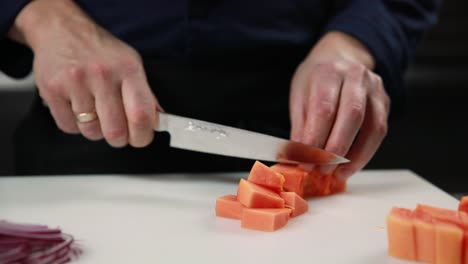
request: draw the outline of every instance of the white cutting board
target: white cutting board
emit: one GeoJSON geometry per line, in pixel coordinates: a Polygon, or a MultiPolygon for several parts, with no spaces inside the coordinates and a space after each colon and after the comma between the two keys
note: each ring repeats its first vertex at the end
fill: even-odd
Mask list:
{"type": "Polygon", "coordinates": [[[84,254],[76,263],[82,264],[113,263],[202,263],[206,264],[251,263],[283,264],[287,263],[356,264],[405,263],[387,256],[387,237],[384,228],[386,215],[392,206],[413,207],[419,202],[455,209],[458,201],[409,171],[398,170],[394,171],[362,171],[350,179],[348,191],[343,194],[309,200],[310,210],[307,214],[290,220],[286,228],[270,233],[240,229],[240,221],[218,218],[214,215],[216,197],[226,194],[235,193],[239,177],[246,177],[248,173],[232,174],[142,176],[121,175],[107,176],[0,177],[0,219],[58,226],[75,236],[84,247],[84,254]]]}

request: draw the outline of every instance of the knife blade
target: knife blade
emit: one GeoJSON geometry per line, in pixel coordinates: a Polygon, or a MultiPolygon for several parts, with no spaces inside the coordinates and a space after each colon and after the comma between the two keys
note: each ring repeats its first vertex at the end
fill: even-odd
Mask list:
{"type": "Polygon", "coordinates": [[[319,148],[269,135],[199,120],[160,112],[159,115],[159,124],[155,131],[162,132],[168,132],[170,135],[170,146],[176,148],[212,154],[256,160],[290,164],[305,164],[328,165],[350,162],[345,158],[319,148]]]}

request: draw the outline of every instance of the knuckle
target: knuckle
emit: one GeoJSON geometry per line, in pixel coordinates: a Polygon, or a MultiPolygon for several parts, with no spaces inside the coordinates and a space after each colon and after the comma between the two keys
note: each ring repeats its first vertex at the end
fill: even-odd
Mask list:
{"type": "Polygon", "coordinates": [[[341,61],[334,61],[332,62],[326,63],[322,65],[321,64],[321,69],[326,72],[329,73],[340,73],[346,70],[346,64],[341,61]]]}
{"type": "Polygon", "coordinates": [[[329,101],[323,100],[319,102],[318,102],[315,108],[315,110],[313,109],[311,110],[315,111],[317,116],[322,119],[329,120],[334,118],[335,114],[335,105],[329,101]]]}
{"type": "Polygon", "coordinates": [[[360,122],[363,121],[365,114],[365,108],[363,104],[361,103],[352,103],[349,108],[349,117],[356,122],[360,122]]]}
{"type": "Polygon", "coordinates": [[[377,122],[376,123],[374,126],[374,131],[381,137],[385,137],[387,135],[388,131],[388,125],[386,121],[382,120],[381,120],[377,122]]]}
{"type": "Polygon", "coordinates": [[[360,85],[364,85],[369,82],[368,70],[364,65],[357,63],[351,63],[349,67],[349,69],[346,74],[347,75],[346,77],[355,83],[359,83],[360,85]]]}
{"type": "Polygon", "coordinates": [[[134,57],[130,56],[129,57],[121,59],[118,63],[119,70],[120,69],[122,69],[124,76],[133,75],[142,71],[142,65],[138,57],[134,57]]]}
{"type": "Polygon", "coordinates": [[[83,81],[85,76],[85,72],[83,68],[79,66],[70,66],[66,71],[67,78],[75,82],[81,82],[83,81]]]}
{"type": "Polygon", "coordinates": [[[359,63],[350,63],[350,73],[359,76],[363,76],[367,73],[368,69],[363,64],[359,63]]]}
{"type": "Polygon", "coordinates": [[[345,155],[347,151],[347,147],[344,144],[340,143],[334,143],[336,144],[331,144],[328,148],[327,146],[327,150],[338,155],[343,156],[345,155]]]}
{"type": "Polygon", "coordinates": [[[51,78],[44,81],[44,89],[39,89],[42,95],[43,93],[44,97],[45,98],[53,97],[53,96],[61,94],[62,88],[63,86],[59,79],[53,78],[51,78]]]}
{"type": "Polygon", "coordinates": [[[149,110],[145,108],[137,108],[130,112],[129,117],[129,121],[131,124],[132,125],[139,127],[145,126],[149,124],[151,120],[151,115],[149,110]]]}
{"type": "Polygon", "coordinates": [[[335,61],[329,64],[331,70],[338,72],[340,72],[344,70],[346,66],[342,61],[335,61]]]}
{"type": "Polygon", "coordinates": [[[383,80],[379,75],[375,74],[372,75],[375,77],[373,77],[376,84],[376,86],[381,87],[379,88],[383,88],[384,87],[383,80]]]}
{"type": "Polygon", "coordinates": [[[111,67],[104,63],[100,62],[94,62],[89,66],[90,68],[90,73],[97,77],[104,80],[109,80],[111,75],[111,67]]]}

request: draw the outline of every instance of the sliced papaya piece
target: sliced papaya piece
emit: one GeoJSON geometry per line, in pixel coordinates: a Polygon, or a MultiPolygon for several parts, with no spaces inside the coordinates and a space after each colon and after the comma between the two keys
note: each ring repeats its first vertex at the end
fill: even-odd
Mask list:
{"type": "Polygon", "coordinates": [[[415,211],[424,212],[428,214],[433,218],[436,220],[443,222],[450,223],[458,226],[462,228],[464,228],[465,225],[462,220],[461,214],[457,211],[444,208],[436,207],[428,205],[422,204],[418,204],[415,210],[415,211]]]}
{"type": "Polygon", "coordinates": [[[345,181],[339,180],[334,176],[333,175],[330,188],[331,194],[340,193],[345,192],[347,188],[347,182],[345,181]]]}
{"type": "Polygon", "coordinates": [[[390,212],[387,217],[387,224],[388,246],[388,254],[393,257],[414,261],[416,260],[416,256],[415,239],[413,225],[412,215],[412,211],[404,208],[400,208],[394,207],[390,212]]]}
{"type": "Polygon", "coordinates": [[[262,186],[270,189],[274,191],[279,193],[279,192],[283,191],[283,184],[285,183],[285,179],[283,175],[277,172],[271,168],[258,161],[256,161],[251,169],[248,177],[248,181],[262,186]]]}
{"type": "Polygon", "coordinates": [[[464,234],[463,230],[459,226],[452,224],[444,222],[438,221],[434,222],[435,227],[436,254],[436,264],[462,264],[462,249],[464,234]]]}
{"type": "Polygon", "coordinates": [[[463,212],[468,213],[468,196],[465,196],[461,198],[460,203],[459,201],[458,211],[462,211],[463,212]]]}
{"type": "Polygon", "coordinates": [[[435,229],[432,218],[429,214],[419,211],[415,211],[412,213],[413,221],[414,231],[416,250],[416,260],[419,261],[429,263],[435,263],[435,229]]]}
{"type": "Polygon", "coordinates": [[[304,213],[308,211],[308,204],[306,200],[305,200],[296,193],[294,192],[282,192],[281,191],[280,196],[284,199],[286,206],[292,208],[291,217],[295,217],[304,213]]]}
{"type": "Polygon", "coordinates": [[[241,222],[241,227],[248,229],[263,231],[274,231],[279,229],[285,226],[289,220],[289,216],[291,213],[291,209],[287,208],[281,208],[279,209],[244,209],[243,212],[241,222]]]}
{"type": "Polygon", "coordinates": [[[309,196],[325,196],[331,194],[331,189],[332,177],[334,177],[330,174],[325,175],[321,174],[319,168],[316,168],[310,172],[307,178],[307,181],[305,185],[304,193],[306,197],[309,196]]]}
{"type": "Polygon", "coordinates": [[[279,194],[269,189],[248,181],[244,179],[241,179],[238,188],[237,194],[237,198],[240,203],[246,207],[251,208],[284,208],[284,201],[279,194]]]}
{"type": "Polygon", "coordinates": [[[298,166],[292,165],[279,164],[275,164],[270,168],[284,176],[285,181],[283,186],[286,191],[294,192],[298,194],[299,196],[304,197],[304,186],[307,174],[307,172],[298,166]]]}
{"type": "Polygon", "coordinates": [[[216,216],[221,217],[235,219],[240,220],[242,215],[242,211],[244,207],[237,199],[237,195],[227,195],[217,198],[216,203],[216,216]]]}
{"type": "Polygon", "coordinates": [[[464,264],[468,264],[468,233],[466,230],[464,233],[463,243],[462,254],[463,258],[462,263],[464,264]]]}

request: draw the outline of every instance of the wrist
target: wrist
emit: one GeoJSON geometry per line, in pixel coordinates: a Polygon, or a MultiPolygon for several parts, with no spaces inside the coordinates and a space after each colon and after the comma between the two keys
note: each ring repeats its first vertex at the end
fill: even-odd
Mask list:
{"type": "Polygon", "coordinates": [[[375,66],[375,59],[365,45],[355,38],[347,34],[339,32],[330,32],[323,36],[309,54],[308,56],[312,61],[321,63],[323,62],[327,62],[338,59],[344,60],[365,65],[369,70],[374,70],[375,66]]]}
{"type": "Polygon", "coordinates": [[[28,46],[34,50],[39,44],[44,42],[48,37],[50,32],[70,24],[70,23],[89,24],[89,20],[86,16],[72,0],[33,0],[22,9],[16,18],[13,25],[8,34],[9,37],[14,40],[28,46]]]}

